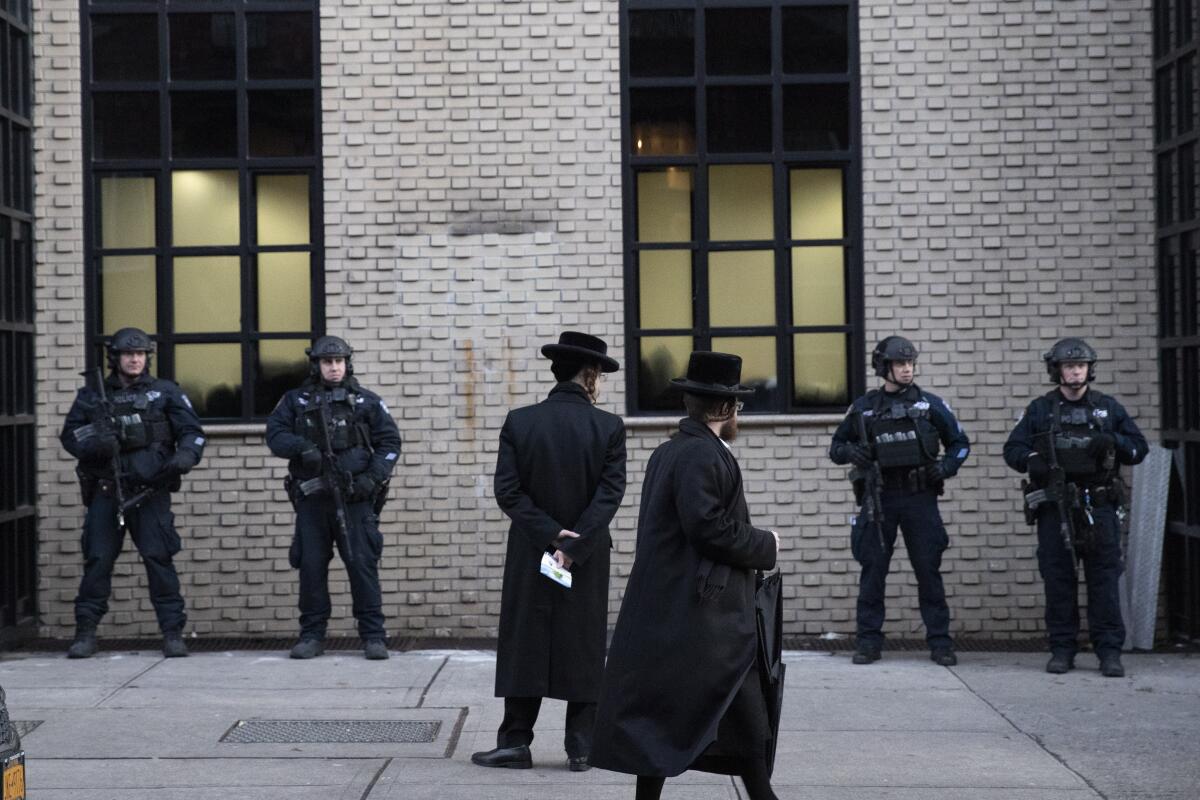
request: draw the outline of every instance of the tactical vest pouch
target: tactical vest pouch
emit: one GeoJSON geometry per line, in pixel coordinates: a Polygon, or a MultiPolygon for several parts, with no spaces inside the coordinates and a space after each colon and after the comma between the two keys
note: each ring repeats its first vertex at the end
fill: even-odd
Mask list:
{"type": "Polygon", "coordinates": [[[918,466],[925,462],[916,429],[900,430],[888,425],[891,430],[881,431],[874,438],[877,461],[882,469],[907,468],[918,466]]]}
{"type": "Polygon", "coordinates": [[[144,422],[140,413],[134,413],[117,416],[118,434],[122,451],[128,451],[140,449],[149,445],[151,441],[151,432],[148,425],[144,422]]]}
{"type": "Polygon", "coordinates": [[[1097,476],[1100,472],[1095,458],[1088,454],[1088,449],[1093,437],[1089,435],[1067,435],[1061,434],[1055,437],[1055,455],[1059,464],[1065,472],[1068,479],[1083,479],[1097,476]]]}

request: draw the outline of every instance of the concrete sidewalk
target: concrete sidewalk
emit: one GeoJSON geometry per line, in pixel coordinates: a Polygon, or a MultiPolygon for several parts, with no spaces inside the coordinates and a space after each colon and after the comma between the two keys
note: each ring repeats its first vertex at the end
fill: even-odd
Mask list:
{"type": "MultiPolygon", "coordinates": [[[[532,770],[486,770],[469,764],[470,752],[492,748],[503,705],[492,696],[494,653],[475,651],[395,652],[389,662],[367,662],[357,653],[335,653],[310,661],[289,660],[285,651],[204,653],[169,661],[152,652],[102,653],[87,661],[69,661],[59,654],[17,654],[0,657],[0,678],[14,720],[37,726],[24,735],[30,800],[134,798],[138,800],[381,798],[429,799],[633,798],[633,778],[598,770],[568,773],[561,745],[565,704],[550,700],[543,706],[532,770]],[[399,738],[383,724],[404,720],[432,742],[332,743],[349,735],[399,738]],[[262,735],[268,720],[307,720],[282,738],[311,738],[311,743],[235,743],[262,735]]],[[[1150,654],[1126,655],[1126,679],[1104,679],[1096,672],[1094,656],[1080,655],[1078,669],[1065,676],[1046,675],[1042,654],[963,653],[958,668],[938,668],[919,653],[886,653],[883,662],[863,667],[851,665],[848,654],[790,653],[783,728],[774,782],[779,797],[791,800],[1092,800],[1194,800],[1200,796],[1200,656],[1150,654]]],[[[691,773],[668,781],[664,799],[744,798],[740,783],[721,776],[691,773]]]]}

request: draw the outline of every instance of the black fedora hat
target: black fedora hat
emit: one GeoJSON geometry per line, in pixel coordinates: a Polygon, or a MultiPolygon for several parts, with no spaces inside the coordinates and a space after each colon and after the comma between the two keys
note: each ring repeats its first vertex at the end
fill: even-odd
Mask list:
{"type": "Polygon", "coordinates": [[[540,349],[543,355],[555,361],[586,364],[598,363],[603,372],[616,372],[620,367],[616,360],[606,355],[607,344],[599,338],[582,332],[566,331],[560,334],[558,343],[545,345],[540,349]]]}
{"type": "Polygon", "coordinates": [[[734,397],[753,394],[757,389],[739,384],[742,362],[739,355],[705,351],[693,351],[690,357],[686,377],[673,379],[671,383],[688,393],[706,395],[734,397]]]}

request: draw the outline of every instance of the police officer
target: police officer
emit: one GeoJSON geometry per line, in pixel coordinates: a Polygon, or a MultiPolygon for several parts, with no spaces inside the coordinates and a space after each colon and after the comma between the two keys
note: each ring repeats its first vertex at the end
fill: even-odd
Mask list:
{"type": "Polygon", "coordinates": [[[1050,380],[1057,387],[1029,404],[1004,446],[1004,459],[1016,471],[1029,473],[1033,486],[1026,503],[1036,517],[1038,542],[1037,557],[1045,589],[1045,618],[1051,656],[1045,671],[1059,675],[1073,669],[1080,623],[1077,582],[1077,560],[1082,562],[1086,574],[1090,638],[1104,677],[1123,677],[1120,653],[1126,635],[1119,604],[1118,579],[1123,569],[1118,510],[1123,501],[1117,480],[1119,464],[1135,465],[1145,458],[1148,448],[1146,440],[1119,401],[1088,387],[1095,378],[1096,351],[1081,338],[1064,338],[1043,356],[1050,380]],[[1059,509],[1058,490],[1074,524],[1065,527],[1059,509]],[[1037,491],[1050,487],[1052,497],[1037,491]],[[1072,526],[1076,537],[1068,542],[1072,526]]]}
{"type": "Polygon", "coordinates": [[[885,583],[899,527],[918,583],[918,599],[932,661],[946,667],[958,663],[949,632],[950,614],[940,573],[941,557],[949,542],[937,505],[945,480],[955,475],[969,453],[969,440],[947,405],[940,397],[919,388],[914,382],[917,348],[902,336],[889,336],[880,341],[872,353],[872,368],[884,385],[855,400],[834,434],[829,454],[834,463],[855,465],[856,493],[874,493],[871,483],[876,475],[882,483],[877,492],[882,506],[877,522],[869,521],[867,513],[857,514],[851,533],[851,551],[861,566],[854,664],[870,664],[882,656],[885,583]],[[865,441],[858,433],[865,430],[865,441]]]}
{"type": "Polygon", "coordinates": [[[322,336],[306,351],[311,365],[309,376],[299,388],[287,391],[267,420],[267,443],[272,453],[288,460],[289,477],[286,484],[298,517],[288,562],[300,572],[300,639],[291,651],[291,658],[306,659],[322,655],[331,604],[328,587],[328,569],[335,541],[346,569],[352,594],[352,608],[368,660],[388,659],[378,568],[383,543],[377,517],[386,493],[386,485],[402,448],[398,428],[380,397],[362,388],[353,376],[351,346],[336,336],[322,336]]]}
{"type": "Polygon", "coordinates": [[[116,331],[106,346],[110,372],[99,384],[81,388],[65,420],[60,439],[67,452],[79,460],[78,469],[86,511],[83,534],[84,572],[75,602],[76,634],[67,654],[71,658],[87,658],[97,652],[96,627],[107,610],[113,568],[122,546],[126,529],[145,564],[151,599],[163,637],[163,654],[169,658],[189,655],[181,635],[186,619],[178,575],[171,559],[182,548],[170,507],[170,494],[181,488],[181,478],[201,460],[205,442],[202,426],[187,397],[175,383],[152,376],[149,363],[155,347],[149,336],[138,328],[124,328],[116,331]]]}

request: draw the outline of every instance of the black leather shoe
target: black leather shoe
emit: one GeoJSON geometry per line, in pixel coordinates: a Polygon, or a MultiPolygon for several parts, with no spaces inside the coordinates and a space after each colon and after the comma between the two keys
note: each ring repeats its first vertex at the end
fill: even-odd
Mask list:
{"type": "Polygon", "coordinates": [[[1055,652],[1051,657],[1046,666],[1046,672],[1053,674],[1065,674],[1074,668],[1074,655],[1069,653],[1055,652]]]}
{"type": "Polygon", "coordinates": [[[77,627],[77,631],[74,639],[68,650],[67,657],[72,659],[89,658],[97,652],[98,646],[95,626],[88,626],[82,625],[77,627]]]}
{"type": "Polygon", "coordinates": [[[364,655],[367,660],[387,660],[389,657],[386,642],[378,639],[366,641],[364,649],[364,655]]]}
{"type": "Polygon", "coordinates": [[[859,644],[852,658],[852,664],[863,665],[872,663],[881,659],[881,649],[878,645],[868,644],[859,644]]]}
{"type": "Polygon", "coordinates": [[[164,634],[162,649],[165,658],[171,658],[186,657],[190,654],[183,640],[181,632],[177,631],[172,631],[164,634]]]}
{"type": "Polygon", "coordinates": [[[1105,677],[1125,677],[1125,672],[1118,653],[1107,653],[1099,656],[1100,663],[1099,667],[1101,674],[1105,677]]]}
{"type": "Polygon", "coordinates": [[[948,667],[955,666],[958,662],[955,652],[949,648],[936,648],[931,651],[930,659],[935,663],[939,665],[948,667]]]}
{"type": "Polygon", "coordinates": [[[523,745],[509,748],[497,748],[490,751],[472,753],[471,762],[479,766],[488,767],[518,769],[528,769],[532,768],[531,752],[528,746],[523,745]]]}
{"type": "Polygon", "coordinates": [[[580,772],[587,771],[591,768],[587,756],[581,756],[577,757],[568,757],[568,769],[573,772],[580,772]]]}

